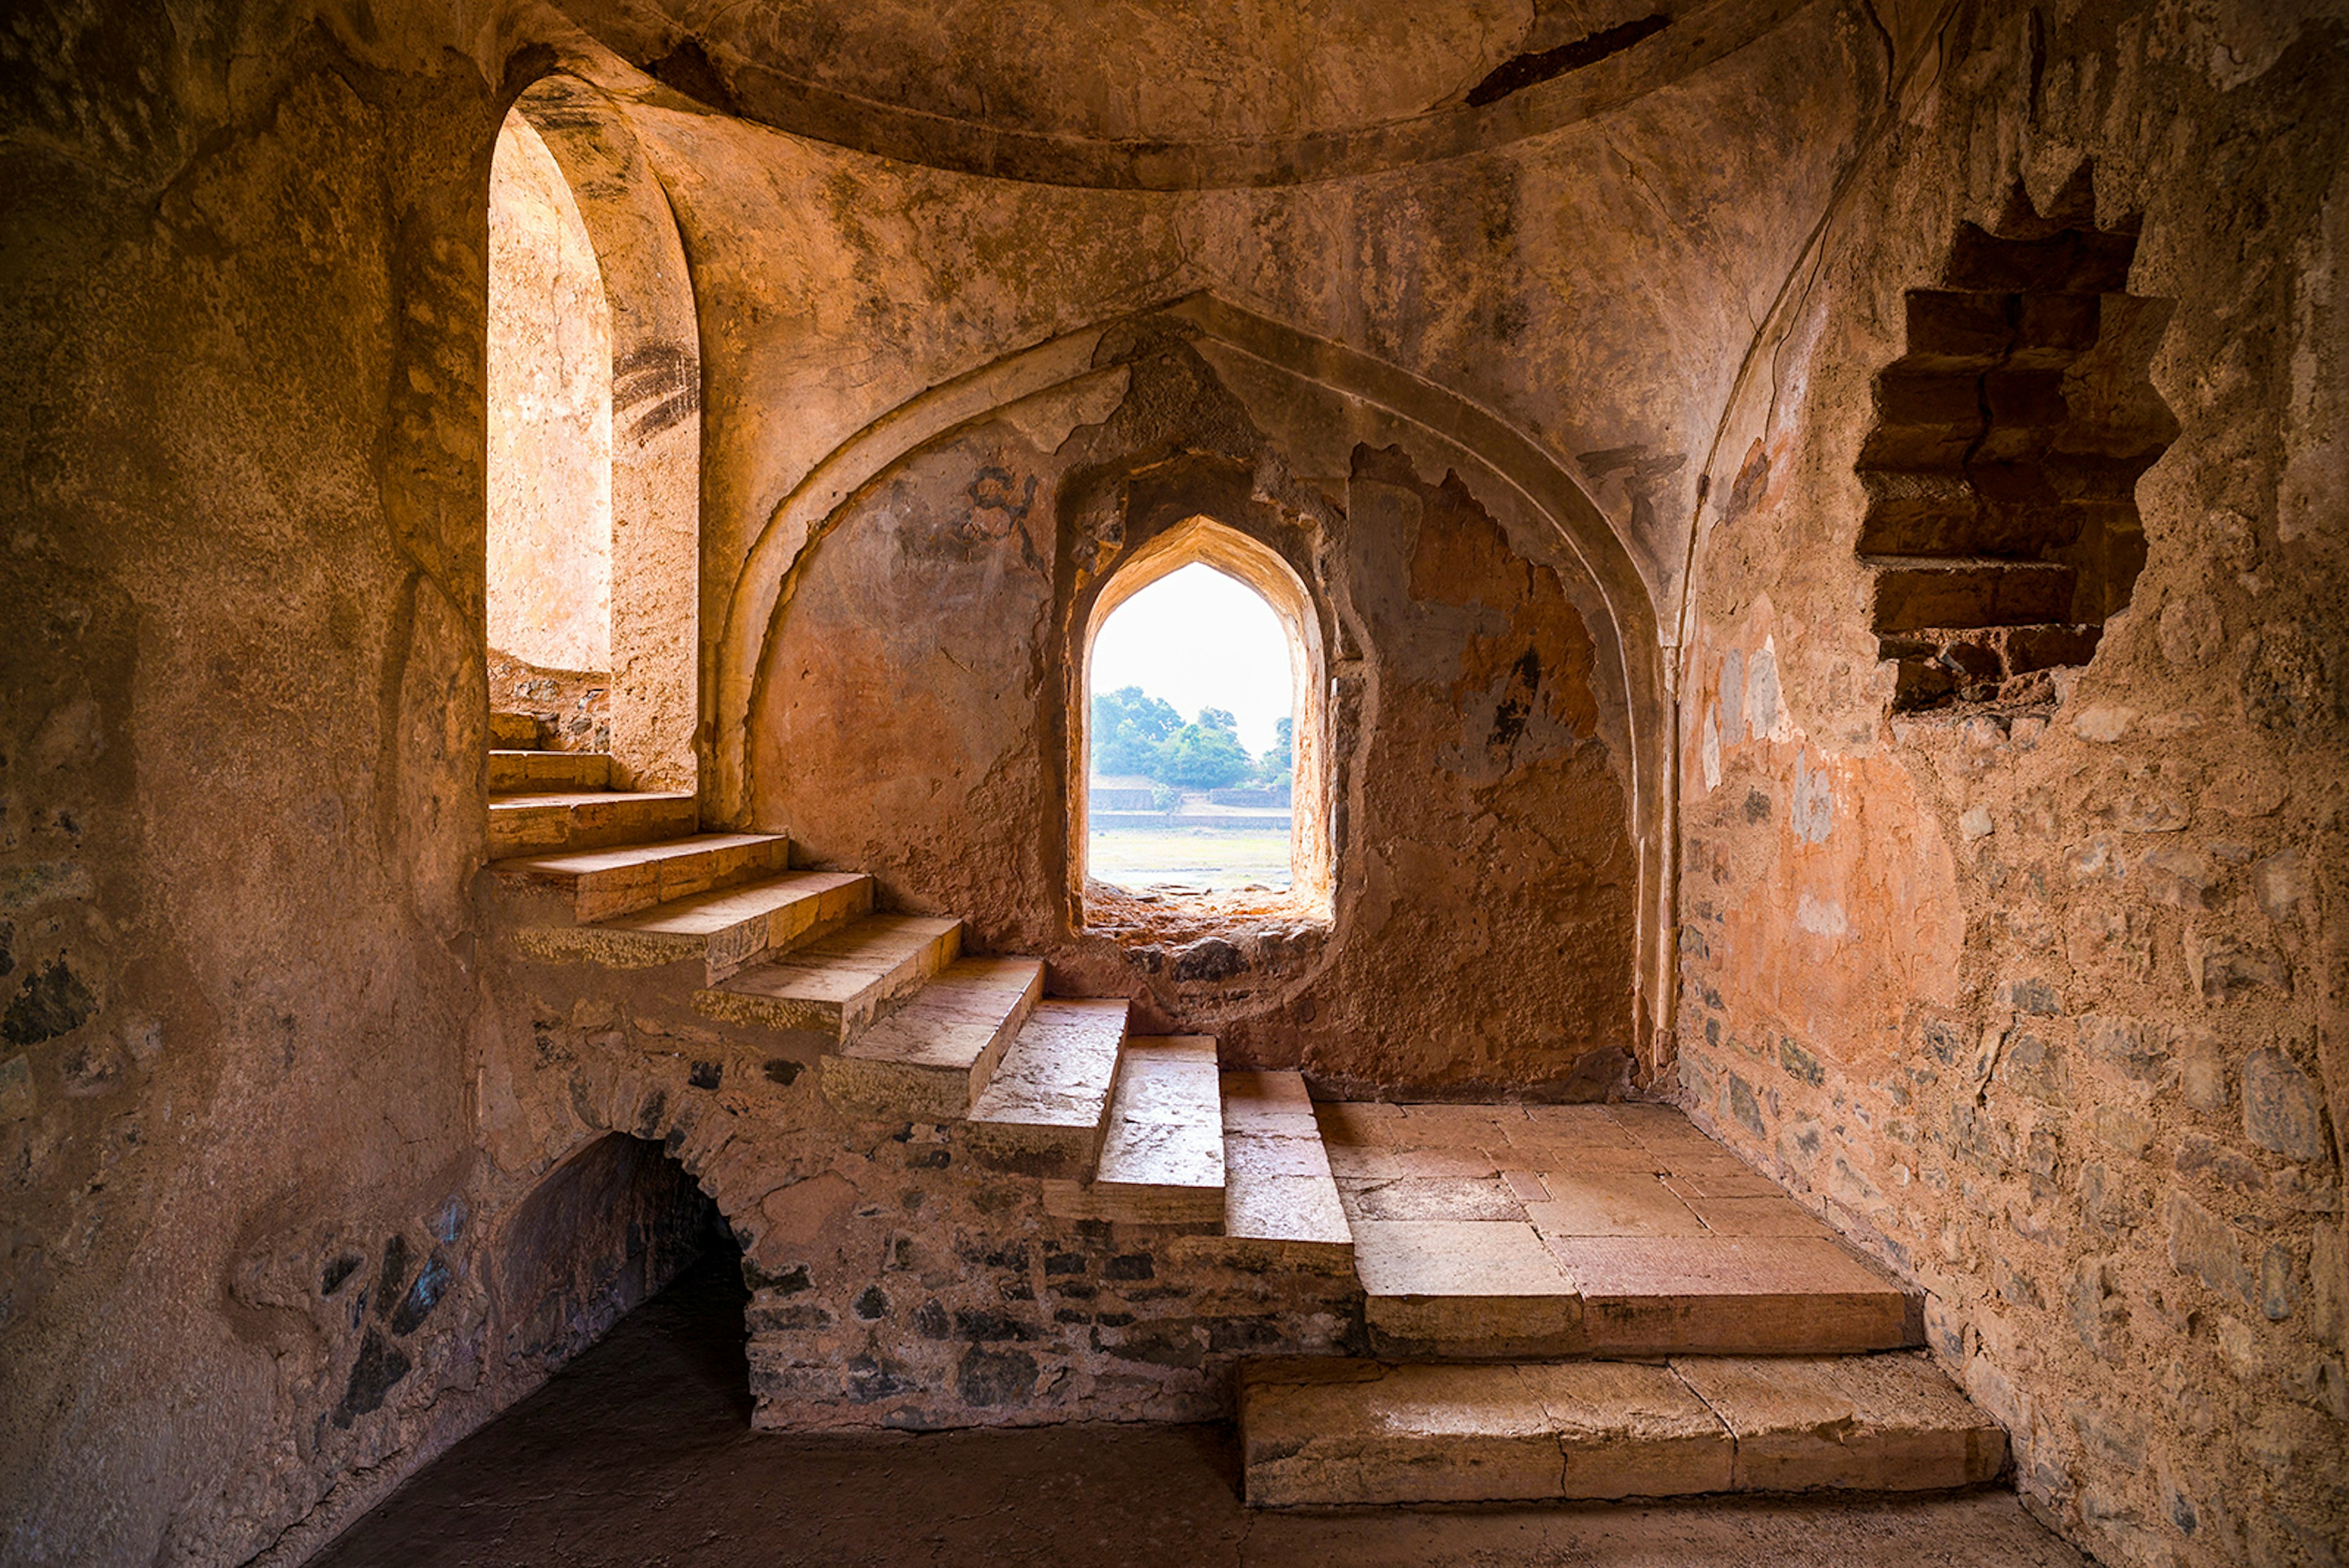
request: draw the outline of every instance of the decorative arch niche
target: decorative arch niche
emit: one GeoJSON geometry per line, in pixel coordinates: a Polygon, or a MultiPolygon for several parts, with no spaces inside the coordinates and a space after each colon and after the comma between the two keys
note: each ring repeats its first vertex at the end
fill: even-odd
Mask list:
{"type": "Polygon", "coordinates": [[[1320,613],[1303,578],[1283,556],[1266,544],[1202,514],[1163,531],[1135,550],[1102,586],[1084,618],[1082,633],[1071,660],[1068,810],[1069,865],[1078,868],[1071,907],[1083,910],[1088,846],[1092,659],[1097,635],[1118,608],[1142,591],[1189,565],[1203,565],[1239,582],[1263,599],[1284,631],[1288,643],[1293,725],[1293,775],[1290,854],[1292,884],[1288,898],[1305,918],[1328,922],[1334,906],[1334,858],[1330,831],[1332,790],[1330,771],[1329,676],[1320,613]]]}
{"type": "MultiPolygon", "coordinates": [[[[1343,400],[1413,447],[1423,469],[1455,469],[1470,485],[1554,543],[1557,567],[1589,586],[1581,607],[1600,681],[1618,691],[1630,852],[1632,1010],[1619,1033],[1635,1041],[1647,1071],[1661,1070],[1671,1044],[1661,1033],[1677,981],[1670,869],[1671,699],[1653,600],[1635,556],[1576,469],[1490,413],[1401,369],[1202,294],[1094,324],[977,366],[896,406],[841,442],[783,496],[735,568],[722,617],[712,616],[704,715],[710,739],[703,820],[740,831],[786,832],[813,846],[821,836],[760,779],[792,766],[787,747],[761,754],[760,738],[785,647],[812,584],[848,630],[884,623],[842,598],[835,533],[851,539],[900,466],[946,443],[984,439],[1006,409],[1112,409],[1124,397],[1153,333],[1176,333],[1220,369],[1227,365],[1265,390],[1343,400]]],[[[1112,460],[1082,483],[1106,510],[1096,521],[1077,515],[1093,502],[1063,493],[1082,550],[1065,557],[1060,603],[1021,601],[1016,614],[1052,613],[1050,691],[1040,699],[1057,732],[1043,756],[1053,777],[1033,786],[1051,805],[1033,846],[1050,851],[1030,864],[1022,842],[993,846],[978,877],[920,907],[965,916],[999,895],[1002,880],[1033,872],[1053,893],[999,919],[988,939],[1008,950],[1066,950],[1078,984],[1114,985],[1085,946],[1102,933],[1081,919],[1083,818],[1069,823],[1088,748],[1071,735],[1086,696],[1093,598],[1144,545],[1107,515],[1122,469],[1112,460]]],[[[1326,777],[1334,858],[1347,855],[1358,792],[1339,744],[1361,715],[1343,702],[1357,654],[1340,632],[1353,613],[1336,584],[1317,581],[1328,653],[1326,777]]],[[[1185,495],[1164,463],[1154,463],[1150,488],[1161,502],[1151,538],[1195,516],[1236,518],[1250,507],[1256,475],[1245,463],[1217,484],[1185,495]]],[[[869,868],[887,843],[845,822],[839,865],[869,868]]],[[[1006,666],[964,694],[979,708],[1015,691],[1028,669],[1006,666]]],[[[868,559],[863,579],[902,592],[906,574],[868,559]]],[[[854,784],[847,817],[865,813],[872,793],[854,784]]],[[[1310,577],[1313,560],[1291,550],[1287,557],[1310,577]]],[[[853,701],[899,701],[894,688],[853,701]]],[[[918,864],[940,864],[926,847],[918,864]]]]}

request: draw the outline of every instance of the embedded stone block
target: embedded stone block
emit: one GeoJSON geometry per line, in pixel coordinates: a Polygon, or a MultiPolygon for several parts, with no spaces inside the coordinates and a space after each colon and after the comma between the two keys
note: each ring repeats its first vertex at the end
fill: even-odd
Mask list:
{"type": "Polygon", "coordinates": [[[1966,628],[2069,621],[2077,573],[2069,566],[2044,562],[1878,556],[1868,560],[1875,574],[1872,626],[1880,633],[1940,628],[1966,628]]]}
{"type": "Polygon", "coordinates": [[[1827,1357],[1675,1357],[1671,1366],[1723,1422],[1735,1439],[1734,1487],[1739,1490],[1776,1491],[1840,1489],[1873,1491],[1949,1489],[1986,1483],[2000,1475],[2006,1459],[2006,1433],[1971,1404],[1927,1354],[1827,1357]]]}

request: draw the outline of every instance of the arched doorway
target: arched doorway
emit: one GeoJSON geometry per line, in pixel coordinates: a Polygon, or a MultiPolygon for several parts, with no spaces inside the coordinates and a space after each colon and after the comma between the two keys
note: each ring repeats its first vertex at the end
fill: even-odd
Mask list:
{"type": "Polygon", "coordinates": [[[619,113],[586,83],[556,75],[532,86],[511,109],[498,139],[489,194],[487,629],[492,707],[533,713],[542,746],[610,753],[612,784],[626,789],[685,789],[697,782],[700,371],[698,325],[681,243],[657,177],[619,113]]]}
{"type": "Polygon", "coordinates": [[[741,1250],[715,1204],[658,1142],[609,1132],[588,1142],[550,1170],[504,1219],[491,1254],[492,1347],[500,1378],[522,1387],[570,1361],[609,1332],[621,1318],[657,1295],[698,1263],[740,1275],[741,1250]]]}

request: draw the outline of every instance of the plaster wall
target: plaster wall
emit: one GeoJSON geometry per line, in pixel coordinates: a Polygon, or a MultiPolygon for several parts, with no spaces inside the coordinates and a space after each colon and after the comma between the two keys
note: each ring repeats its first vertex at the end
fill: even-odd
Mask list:
{"type": "MultiPolygon", "coordinates": [[[[487,607],[488,198],[497,130],[524,80],[558,62],[541,26],[502,16],[455,30],[409,13],[305,24],[229,9],[192,34],[128,9],[54,14],[9,76],[9,240],[5,601],[26,635],[5,639],[7,889],[0,1126],[6,1183],[1,1505],[9,1557],[29,1563],[295,1561],[419,1463],[543,1377],[546,1357],[505,1355],[505,1330],[541,1304],[502,1300],[493,1239],[544,1176],[609,1127],[580,1114],[559,1054],[566,1029],[624,1050],[616,1015],[558,995],[517,1011],[498,935],[467,893],[481,860],[487,607]]],[[[668,107],[639,117],[661,124],[714,366],[687,396],[660,380],[647,408],[692,414],[711,387],[716,427],[663,415],[658,438],[708,448],[706,549],[721,608],[749,535],[815,456],[920,389],[1050,329],[1187,286],[1180,234],[1135,231],[1120,202],[910,172],[668,107]],[[775,161],[686,159],[696,138],[766,149],[775,161]]],[[[1375,446],[1429,439],[1361,416],[1375,446]]]]}
{"type": "Polygon", "coordinates": [[[536,130],[517,111],[510,111],[500,134],[491,176],[488,367],[489,491],[488,633],[491,647],[530,664],[564,670],[610,671],[613,660],[613,322],[595,248],[564,172],[536,130]]]}
{"type": "Polygon", "coordinates": [[[2349,126],[2341,23],[2290,7],[2234,7],[2183,16],[2089,5],[2062,15],[1967,4],[1923,42],[1899,108],[1764,334],[1714,449],[1682,658],[1680,1073],[1688,1103],[1715,1131],[1929,1291],[1928,1333],[1975,1397],[2013,1429],[2024,1497],[2107,1563],[2337,1562],[2349,1510],[2340,1458],[2349,1444],[2340,1130],[2349,1095],[2343,1020],[2344,544],[2343,127],[2349,126]],[[2136,489],[2148,558],[2092,659],[2038,701],[1891,716],[1893,665],[1877,663],[1866,568],[1853,553],[1866,501],[1853,466],[1876,416],[1871,378],[1903,353],[1904,290],[1934,286],[1960,223],[1998,226],[2020,191],[2043,213],[2091,177],[2098,227],[2141,226],[2127,302],[2106,296],[2106,319],[2155,323],[2104,383],[2068,387],[2075,400],[2158,393],[2180,433],[2136,489]]]}
{"type": "MultiPolygon", "coordinates": [[[[1629,556],[1630,588],[1651,606],[1675,602],[1702,442],[1709,439],[1746,344],[1803,246],[1871,110],[1885,57],[1863,12],[1820,5],[1796,10],[1769,38],[1663,90],[1576,124],[1436,163],[1277,189],[1144,192],[993,180],[875,157],[723,116],[657,87],[610,88],[667,190],[691,256],[704,330],[703,639],[714,653],[729,635],[762,648],[772,605],[745,597],[782,578],[801,545],[849,494],[798,493],[830,454],[887,425],[926,391],[982,375],[1010,354],[1202,291],[1440,388],[1497,417],[1594,503],[1629,556]],[[792,536],[776,564],[755,558],[761,534],[780,519],[792,536]],[[1690,129],[1727,119],[1738,134],[1707,138],[1690,129]]],[[[748,695],[706,694],[720,771],[734,765],[748,695]]],[[[731,817],[748,805],[721,782],[712,805],[731,817]]]]}
{"type": "Polygon", "coordinates": [[[0,1557],[21,1563],[240,1563],[266,1548],[347,1479],[398,1473],[515,1394],[481,1357],[481,1296],[449,1277],[417,1294],[406,1334],[389,1326],[436,1251],[470,1257],[481,1220],[470,1085],[486,1020],[465,889],[482,857],[485,214],[501,62],[394,22],[367,36],[222,7],[183,29],[161,11],[126,7],[28,15],[0,78],[8,358],[0,369],[0,606],[5,747],[0,747],[0,1557]],[[395,1344],[409,1366],[393,1397],[415,1417],[394,1422],[368,1404],[362,1358],[385,1366],[395,1344]],[[367,1263],[330,1299],[325,1276],[347,1253],[367,1263]],[[412,1265],[379,1293],[394,1237],[412,1265]]]}
{"type": "MultiPolygon", "coordinates": [[[[1299,389],[1329,381],[1309,343],[1268,371],[1243,356],[1228,375],[1267,381],[1253,405],[1272,449],[1301,473],[1347,483],[1353,445],[1405,443],[1427,480],[1490,466],[1458,424],[1471,415],[1498,421],[1552,492],[1529,504],[1524,476],[1469,481],[1488,512],[1517,506],[1600,587],[1628,687],[1651,717],[1663,700],[1654,617],[1682,573],[1696,441],[1710,431],[1754,320],[1763,317],[1860,135],[1884,57],[1862,14],[1818,6],[1788,15],[1767,47],[1739,51],[1646,99],[1450,161],[1274,190],[1143,191],[1015,183],[897,162],[777,133],[660,88],[610,88],[665,183],[695,266],[707,386],[701,621],[711,679],[703,695],[713,769],[703,795],[709,821],[810,830],[783,807],[786,768],[753,737],[757,679],[789,627],[802,575],[820,569],[808,544],[840,525],[906,450],[1037,389],[1013,373],[1021,355],[1069,354],[1081,367],[1095,334],[1173,300],[1205,295],[1365,358],[1396,386],[1379,401],[1299,389]],[[1604,562],[1561,519],[1578,509],[1607,539],[1604,562]],[[1737,117],[1737,137],[1692,138],[1688,126],[1737,117]]],[[[928,741],[860,714],[854,725],[794,742],[788,766],[830,781],[826,753],[855,753],[864,764],[848,800],[911,788],[928,741]]],[[[1661,907],[1661,737],[1631,782],[1637,886],[1627,912],[1648,970],[1661,907]]],[[[1475,1065],[1480,1024],[1420,1046],[1392,1083],[1532,1083],[1544,1072],[1475,1065]]],[[[1646,1051],[1665,998],[1651,981],[1615,1049],[1646,1051]]],[[[1044,802],[1019,806],[1004,830],[1024,840],[1057,837],[1044,802]]],[[[935,892],[994,872],[932,855],[935,892]]],[[[1537,1009],[1588,983],[1544,964],[1537,1009]]],[[[1530,1058],[1588,1025],[1547,1022],[1527,1039],[1530,1058]]],[[[1375,1052],[1331,1080],[1380,1082],[1375,1052]]],[[[909,844],[942,829],[901,816],[892,832],[909,844]]],[[[1013,791],[1017,767],[987,786],[1013,791]]]]}

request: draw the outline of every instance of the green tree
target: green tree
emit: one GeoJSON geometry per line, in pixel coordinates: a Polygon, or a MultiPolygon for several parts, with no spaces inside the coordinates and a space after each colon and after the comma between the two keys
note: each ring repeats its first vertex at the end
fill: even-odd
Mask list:
{"type": "Polygon", "coordinates": [[[1284,717],[1276,722],[1276,737],[1273,744],[1257,762],[1257,777],[1269,787],[1279,787],[1289,783],[1293,770],[1293,718],[1284,717]]]}
{"type": "Polygon", "coordinates": [[[1137,685],[1094,695],[1091,735],[1093,772],[1104,774],[1139,774],[1156,777],[1159,747],[1184,728],[1181,715],[1166,701],[1147,696],[1137,685]]]}
{"type": "Polygon", "coordinates": [[[1159,747],[1156,778],[1184,787],[1210,789],[1228,786],[1249,775],[1252,759],[1239,742],[1228,716],[1209,709],[1202,713],[1202,722],[1189,724],[1159,747]],[[1205,722],[1211,714],[1223,718],[1226,723],[1212,725],[1205,722]]]}

